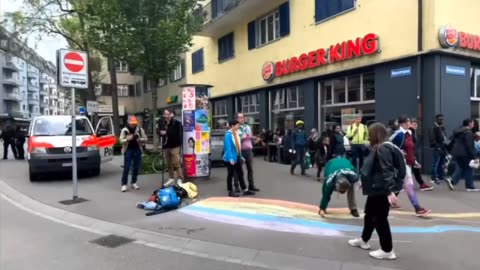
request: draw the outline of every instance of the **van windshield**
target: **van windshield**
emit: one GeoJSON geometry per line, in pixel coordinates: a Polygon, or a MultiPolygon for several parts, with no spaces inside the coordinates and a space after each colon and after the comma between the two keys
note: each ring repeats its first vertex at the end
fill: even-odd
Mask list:
{"type": "MultiPolygon", "coordinates": [[[[47,118],[40,118],[36,120],[34,125],[33,136],[71,136],[72,132],[71,117],[49,117],[47,118]]],[[[92,129],[90,125],[86,119],[76,119],[76,135],[93,135],[92,129]]]]}

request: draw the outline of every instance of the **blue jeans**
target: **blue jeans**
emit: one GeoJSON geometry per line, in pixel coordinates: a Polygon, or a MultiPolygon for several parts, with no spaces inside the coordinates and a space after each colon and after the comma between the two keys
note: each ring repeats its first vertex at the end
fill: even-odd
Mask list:
{"type": "Polygon", "coordinates": [[[435,149],[433,150],[432,165],[432,169],[431,176],[432,180],[440,179],[444,179],[444,167],[446,160],[446,155],[440,151],[435,149]]]}
{"type": "Polygon", "coordinates": [[[351,147],[351,161],[354,167],[356,167],[357,171],[358,172],[362,167],[364,162],[364,158],[366,153],[366,146],[362,144],[352,144],[351,147]],[[358,161],[358,168],[357,165],[357,159],[358,161]]]}
{"type": "Polygon", "coordinates": [[[475,189],[474,185],[473,174],[474,171],[469,165],[470,160],[466,159],[458,158],[460,159],[455,159],[456,167],[454,172],[452,176],[452,183],[453,185],[457,185],[460,179],[463,178],[465,179],[465,185],[466,189],[475,189]]]}
{"type": "Polygon", "coordinates": [[[135,150],[129,149],[131,150],[127,150],[124,154],[124,165],[122,179],[122,185],[127,185],[128,181],[128,176],[133,162],[133,166],[132,179],[131,183],[134,184],[137,182],[137,179],[142,158],[142,153],[140,149],[133,149],[135,150]]]}

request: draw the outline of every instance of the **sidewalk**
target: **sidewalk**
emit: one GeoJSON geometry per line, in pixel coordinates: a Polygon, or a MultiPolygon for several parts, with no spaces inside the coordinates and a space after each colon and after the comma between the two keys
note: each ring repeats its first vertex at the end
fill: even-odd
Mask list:
{"type": "MultiPolygon", "coordinates": [[[[389,268],[402,269],[422,268],[427,269],[455,269],[454,263],[463,258],[475,258],[473,251],[459,236],[466,234],[459,232],[445,234],[439,239],[435,230],[451,226],[474,226],[472,230],[478,227],[480,220],[480,194],[448,191],[445,186],[437,186],[434,192],[419,192],[419,198],[422,204],[434,211],[433,218],[428,220],[416,218],[405,195],[400,196],[401,203],[405,208],[406,212],[394,213],[390,223],[398,229],[408,226],[414,230],[409,233],[399,233],[394,235],[396,248],[404,259],[396,262],[374,262],[358,250],[349,248],[345,243],[347,238],[358,235],[364,220],[350,218],[348,214],[339,214],[336,218],[320,221],[316,213],[322,186],[312,177],[290,176],[288,166],[265,162],[261,157],[255,160],[255,173],[256,185],[262,190],[253,198],[242,198],[232,202],[225,198],[226,194],[225,186],[226,168],[213,168],[211,179],[195,181],[198,186],[201,200],[198,204],[175,211],[147,218],[144,211],[135,208],[136,203],[147,199],[153,190],[159,187],[161,180],[159,175],[147,175],[139,177],[140,191],[120,192],[121,159],[117,157],[113,162],[103,167],[101,175],[97,178],[81,179],[79,183],[79,196],[90,201],[68,207],[57,202],[71,198],[71,180],[61,180],[32,183],[28,182],[28,166],[26,162],[10,161],[0,161],[0,179],[16,190],[36,200],[54,207],[93,218],[147,231],[249,249],[262,250],[280,254],[347,263],[382,266],[389,268]],[[341,233],[334,237],[327,237],[317,234],[318,226],[307,232],[296,230],[305,226],[321,224],[320,230],[328,226],[341,233]],[[448,245],[454,260],[449,257],[438,258],[435,254],[443,251],[442,245],[448,245]],[[427,228],[428,234],[422,234],[422,241],[417,241],[418,232],[414,228],[427,228]],[[274,229],[262,227],[266,224],[283,227],[274,229]],[[236,211],[236,221],[226,216],[236,211]],[[278,217],[269,221],[261,220],[272,216],[278,217]],[[238,223],[241,211],[244,224],[238,223]],[[272,199],[277,201],[263,201],[258,199],[272,199]]],[[[347,202],[343,195],[338,198],[334,194],[330,208],[344,208],[347,202]]],[[[473,233],[468,235],[473,243],[480,240],[479,233],[473,233]]],[[[359,207],[363,208],[364,198],[358,190],[357,199],[359,207]]],[[[474,262],[465,261],[464,264],[467,270],[474,262]]],[[[346,210],[337,209],[339,213],[346,210]]],[[[314,174],[312,169],[307,173],[314,174]]]]}

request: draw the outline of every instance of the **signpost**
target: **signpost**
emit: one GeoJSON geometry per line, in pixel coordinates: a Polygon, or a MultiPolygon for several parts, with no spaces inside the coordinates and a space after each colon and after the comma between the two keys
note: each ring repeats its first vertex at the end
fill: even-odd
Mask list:
{"type": "Polygon", "coordinates": [[[71,107],[72,118],[71,122],[72,128],[72,170],[73,192],[72,202],[79,200],[78,193],[77,157],[76,126],[75,89],[88,89],[88,55],[86,52],[64,49],[60,49],[57,53],[58,82],[62,87],[71,88],[71,97],[72,109],[71,107]]]}

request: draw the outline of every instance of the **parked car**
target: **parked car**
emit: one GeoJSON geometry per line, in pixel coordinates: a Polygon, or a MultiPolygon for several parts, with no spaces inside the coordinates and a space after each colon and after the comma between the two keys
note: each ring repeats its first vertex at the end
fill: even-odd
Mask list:
{"type": "MultiPolygon", "coordinates": [[[[40,174],[51,173],[67,172],[72,170],[72,116],[40,116],[34,118],[31,123],[28,132],[28,146],[27,157],[29,165],[29,173],[30,181],[34,181],[38,180],[40,174]]],[[[94,131],[88,118],[84,116],[77,116],[75,121],[76,129],[76,139],[77,165],[78,171],[87,171],[95,176],[100,174],[101,166],[102,162],[107,162],[113,160],[113,147],[116,141],[113,129],[113,124],[110,117],[101,118],[94,133],[94,131]]]]}

